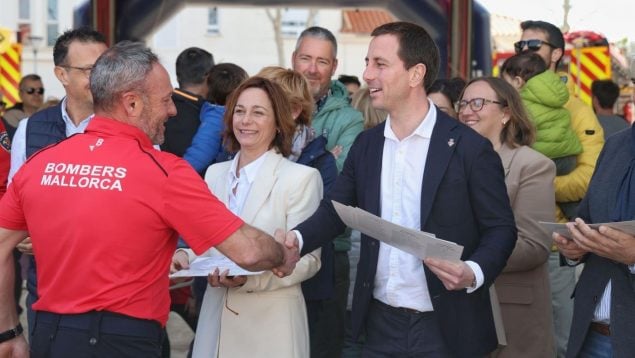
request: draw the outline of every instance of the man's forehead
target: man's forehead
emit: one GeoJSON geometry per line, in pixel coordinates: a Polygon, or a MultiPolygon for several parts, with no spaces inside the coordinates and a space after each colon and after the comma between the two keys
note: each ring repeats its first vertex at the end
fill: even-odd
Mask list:
{"type": "Polygon", "coordinates": [[[333,50],[333,46],[329,40],[312,37],[307,37],[302,39],[298,48],[298,53],[301,54],[309,52],[323,51],[325,56],[328,54],[328,58],[331,58],[333,50]]]}
{"type": "Polygon", "coordinates": [[[547,36],[546,32],[540,29],[535,29],[531,28],[533,29],[527,29],[523,31],[521,36],[523,40],[535,39],[546,40],[547,36]]]}

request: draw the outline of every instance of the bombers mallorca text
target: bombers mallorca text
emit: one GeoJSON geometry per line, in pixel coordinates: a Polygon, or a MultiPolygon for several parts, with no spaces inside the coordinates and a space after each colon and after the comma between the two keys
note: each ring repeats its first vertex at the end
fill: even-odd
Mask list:
{"type": "Polygon", "coordinates": [[[121,180],[125,178],[127,173],[127,169],[123,167],[118,167],[103,165],[75,164],[67,163],[49,163],[45,166],[41,181],[41,186],[55,186],[87,189],[114,190],[122,191],[122,185],[121,180]]]}

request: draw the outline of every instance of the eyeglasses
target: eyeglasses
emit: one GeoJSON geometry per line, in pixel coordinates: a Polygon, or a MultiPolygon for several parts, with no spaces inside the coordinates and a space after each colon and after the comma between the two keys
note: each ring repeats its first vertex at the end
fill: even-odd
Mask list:
{"type": "Polygon", "coordinates": [[[506,107],[506,104],[502,102],[498,101],[481,98],[474,98],[470,100],[462,100],[457,103],[457,112],[462,112],[469,104],[470,108],[473,112],[477,112],[483,109],[486,104],[493,103],[501,105],[506,107]]]}
{"type": "Polygon", "coordinates": [[[59,66],[68,69],[73,69],[79,71],[81,71],[84,75],[88,77],[89,76],[91,71],[93,70],[94,66],[79,67],[67,65],[63,65],[59,66]]]}
{"type": "Polygon", "coordinates": [[[31,88],[26,88],[21,90],[30,95],[36,93],[40,95],[43,95],[45,90],[43,87],[36,88],[34,87],[29,87],[31,88]]]}
{"type": "Polygon", "coordinates": [[[514,42],[514,46],[516,53],[518,53],[522,52],[526,45],[530,51],[534,51],[534,52],[539,50],[543,44],[545,44],[555,49],[557,47],[556,46],[548,42],[538,39],[532,39],[528,40],[522,40],[515,43],[514,42]]]}

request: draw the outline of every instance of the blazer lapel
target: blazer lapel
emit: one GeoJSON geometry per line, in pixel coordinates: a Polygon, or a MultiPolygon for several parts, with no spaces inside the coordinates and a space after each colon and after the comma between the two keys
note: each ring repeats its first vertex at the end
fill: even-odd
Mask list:
{"type": "Polygon", "coordinates": [[[279,165],[284,158],[274,151],[270,151],[259,169],[256,180],[253,184],[242,212],[240,216],[245,222],[253,222],[256,215],[266,201],[277,179],[279,165]]]}
{"type": "Polygon", "coordinates": [[[452,155],[457,147],[460,140],[460,135],[453,130],[459,123],[455,120],[450,118],[441,111],[437,111],[437,119],[431,137],[425,168],[422,187],[421,208],[421,228],[425,226],[439,185],[446,171],[452,155]]]}
{"type": "Polygon", "coordinates": [[[510,148],[510,147],[505,144],[503,144],[498,151],[504,170],[505,175],[506,179],[510,171],[511,163],[514,157],[518,151],[515,149],[510,148]]]}
{"type": "Polygon", "coordinates": [[[379,158],[376,160],[369,160],[365,163],[369,164],[364,174],[367,184],[365,190],[368,194],[365,207],[363,209],[377,216],[381,216],[380,200],[381,192],[381,178],[383,155],[383,150],[385,138],[384,133],[386,122],[383,122],[380,126],[379,130],[375,131],[368,147],[367,158],[379,158]]]}

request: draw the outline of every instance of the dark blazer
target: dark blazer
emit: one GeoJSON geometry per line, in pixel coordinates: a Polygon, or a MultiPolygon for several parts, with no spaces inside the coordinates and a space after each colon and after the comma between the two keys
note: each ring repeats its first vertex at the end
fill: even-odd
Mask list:
{"type": "MultiPolygon", "coordinates": [[[[574,297],[574,314],[566,357],[576,357],[582,347],[592,319],[596,305],[599,303],[608,281],[612,279],[611,309],[610,318],[611,340],[614,357],[633,357],[635,350],[635,275],[631,274],[627,266],[593,254],[587,254],[584,269],[576,286],[574,297]]],[[[632,151],[631,128],[614,134],[608,139],[601,153],[586,196],[581,203],[578,210],[578,216],[587,222],[594,223],[610,222],[610,214],[614,208],[620,184],[633,158],[632,151]]],[[[634,196],[629,200],[635,200],[634,196]]]]}
{"type": "MultiPolygon", "coordinates": [[[[438,110],[437,121],[433,130],[423,179],[421,209],[422,230],[436,234],[440,238],[464,245],[463,260],[472,260],[479,264],[484,274],[485,282],[480,289],[470,294],[464,290],[448,292],[437,277],[426,268],[425,272],[434,310],[438,313],[442,331],[447,345],[456,356],[483,355],[493,350],[497,344],[489,297],[488,288],[503,268],[515,245],[517,233],[505,185],[501,160],[488,141],[469,128],[438,110]]],[[[343,169],[331,191],[313,216],[298,226],[304,240],[303,253],[309,252],[320,246],[324,241],[342,232],[345,226],[336,213],[330,200],[357,207],[380,216],[380,184],[385,122],[360,134],[350,150],[343,169]]],[[[353,335],[357,337],[363,325],[371,301],[379,249],[378,241],[362,234],[360,259],[353,299],[353,335]]]]}

